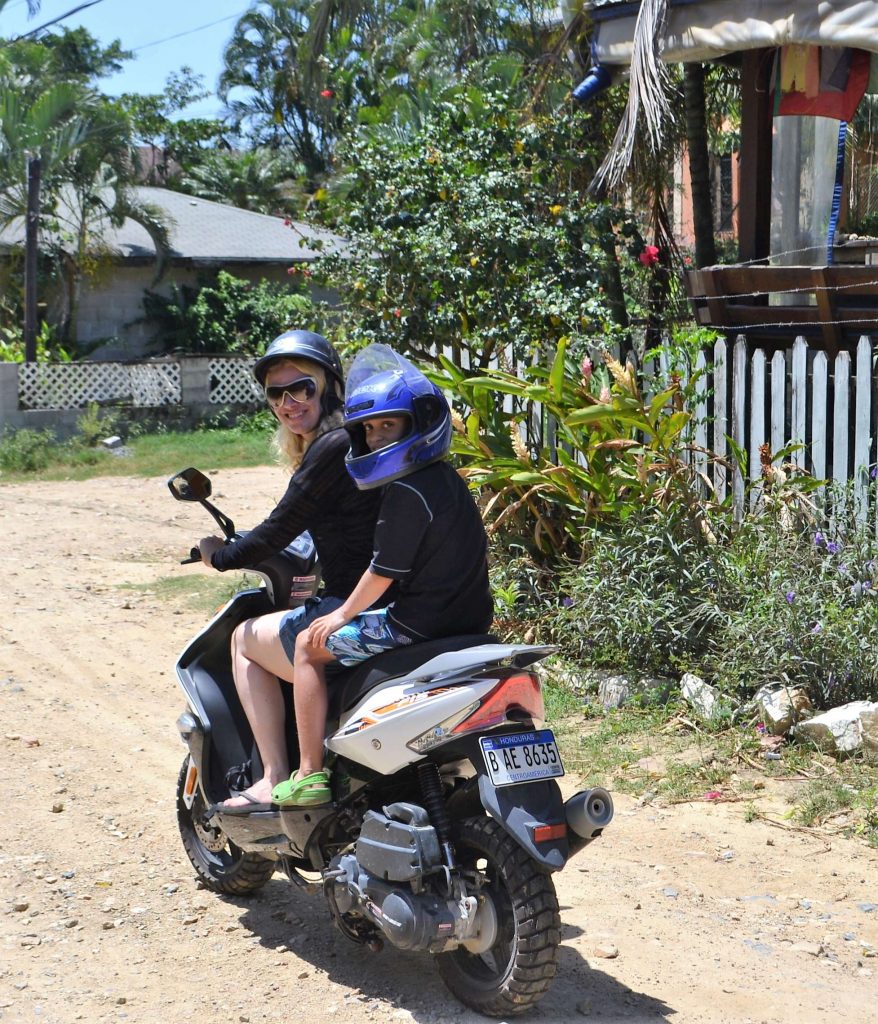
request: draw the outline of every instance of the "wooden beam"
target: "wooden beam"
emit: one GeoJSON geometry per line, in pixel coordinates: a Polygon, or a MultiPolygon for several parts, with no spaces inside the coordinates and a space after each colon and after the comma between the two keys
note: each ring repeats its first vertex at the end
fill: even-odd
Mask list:
{"type": "Polygon", "coordinates": [[[811,282],[813,286],[819,318],[822,322],[821,327],[825,349],[829,356],[834,359],[838,353],[841,341],[841,332],[837,320],[834,298],[834,291],[829,290],[823,268],[814,268],[811,273],[811,282]]]}
{"type": "Polygon", "coordinates": [[[745,50],[742,55],[741,84],[741,148],[739,166],[739,258],[743,263],[768,257],[770,249],[771,183],[772,149],[771,73],[775,51],[771,49],[745,50]]]}

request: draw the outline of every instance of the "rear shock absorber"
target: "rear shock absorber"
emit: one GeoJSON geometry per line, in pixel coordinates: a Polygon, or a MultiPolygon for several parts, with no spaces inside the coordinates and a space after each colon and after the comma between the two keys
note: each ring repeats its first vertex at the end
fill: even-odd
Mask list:
{"type": "Polygon", "coordinates": [[[436,831],[445,858],[446,866],[451,870],[455,867],[453,849],[451,842],[451,825],[444,799],[438,766],[431,762],[424,762],[417,765],[417,770],[423,801],[432,825],[436,831]]]}

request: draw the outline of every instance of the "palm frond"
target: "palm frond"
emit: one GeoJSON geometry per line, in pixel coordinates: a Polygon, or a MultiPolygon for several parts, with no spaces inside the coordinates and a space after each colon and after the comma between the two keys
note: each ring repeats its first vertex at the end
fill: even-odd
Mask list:
{"type": "Polygon", "coordinates": [[[591,188],[595,191],[618,186],[633,158],[638,123],[643,120],[651,150],[655,153],[661,152],[665,121],[669,114],[669,104],[666,91],[667,73],[660,54],[660,37],[666,21],[668,0],[642,0],[635,25],[631,60],[628,101],[609,152],[597,171],[591,188]]]}

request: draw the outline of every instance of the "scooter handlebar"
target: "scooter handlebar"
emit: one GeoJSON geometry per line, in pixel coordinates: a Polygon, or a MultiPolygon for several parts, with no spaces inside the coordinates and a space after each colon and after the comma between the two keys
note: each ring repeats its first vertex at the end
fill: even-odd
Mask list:
{"type": "Polygon", "coordinates": [[[192,546],[189,557],[181,560],[180,565],[193,563],[201,561],[201,556],[199,548],[196,546],[192,546]]]}

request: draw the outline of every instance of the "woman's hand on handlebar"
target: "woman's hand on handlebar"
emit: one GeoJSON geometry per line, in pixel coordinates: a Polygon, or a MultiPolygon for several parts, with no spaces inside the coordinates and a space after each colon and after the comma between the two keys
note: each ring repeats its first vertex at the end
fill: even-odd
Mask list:
{"type": "Polygon", "coordinates": [[[208,536],[200,540],[198,546],[200,553],[202,562],[209,567],[212,567],[211,558],[214,552],[224,547],[225,543],[222,539],[216,536],[208,536]]]}

